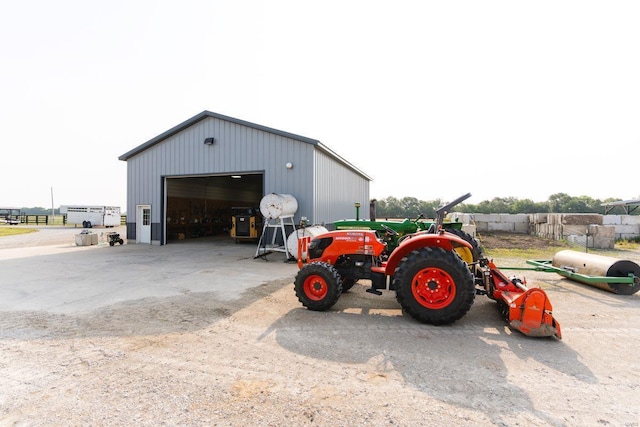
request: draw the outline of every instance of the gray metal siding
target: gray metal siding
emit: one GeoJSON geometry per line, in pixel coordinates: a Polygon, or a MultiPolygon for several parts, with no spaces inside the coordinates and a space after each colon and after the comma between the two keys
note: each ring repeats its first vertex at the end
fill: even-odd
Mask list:
{"type": "Polygon", "coordinates": [[[313,198],[313,145],[289,139],[286,145],[277,143],[279,136],[271,135],[269,139],[269,145],[274,147],[274,151],[265,164],[265,173],[264,177],[265,189],[265,194],[275,193],[280,194],[290,194],[296,198],[298,205],[298,209],[294,218],[297,224],[302,216],[308,217],[312,216],[313,198]],[[285,164],[290,161],[293,165],[293,169],[286,169],[285,164]]]}
{"type": "Polygon", "coordinates": [[[331,225],[333,221],[348,218],[356,218],[356,209],[353,203],[360,202],[360,218],[369,218],[369,180],[351,170],[321,151],[316,150],[314,157],[314,202],[315,206],[313,218],[313,223],[331,225]]]}
{"type": "MultiPolygon", "coordinates": [[[[290,194],[296,197],[299,206],[296,221],[302,216],[311,216],[313,187],[312,171],[314,146],[300,141],[222,120],[217,118],[209,117],[127,159],[127,212],[134,214],[136,204],[150,204],[152,208],[152,224],[161,224],[163,220],[161,211],[162,177],[216,174],[227,174],[247,172],[264,171],[264,194],[273,193],[290,194]],[[211,146],[203,144],[206,137],[215,137],[215,143],[211,146]],[[286,162],[291,162],[294,168],[288,170],[285,166],[286,162]]],[[[133,215],[129,222],[135,222],[133,215]]]]}

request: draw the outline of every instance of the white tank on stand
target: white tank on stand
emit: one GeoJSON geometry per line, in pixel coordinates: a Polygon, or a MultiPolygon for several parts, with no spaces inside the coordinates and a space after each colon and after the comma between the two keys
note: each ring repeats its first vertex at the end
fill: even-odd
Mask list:
{"type": "Polygon", "coordinates": [[[263,216],[268,219],[277,219],[282,217],[293,216],[296,212],[298,208],[298,204],[296,198],[289,194],[280,194],[272,193],[263,197],[260,203],[260,210],[263,216]]]}
{"type": "MultiPolygon", "coordinates": [[[[309,236],[312,239],[320,235],[329,232],[324,226],[316,225],[307,227],[298,229],[291,233],[287,239],[287,244],[288,250],[290,254],[293,258],[297,259],[298,255],[298,241],[300,238],[309,236]]],[[[306,260],[308,254],[304,253],[302,257],[303,260],[306,260]]]]}
{"type": "Polygon", "coordinates": [[[294,196],[287,194],[283,194],[271,193],[263,197],[260,203],[260,211],[265,220],[262,234],[260,238],[256,252],[256,257],[273,251],[278,252],[283,252],[289,256],[289,252],[286,229],[295,230],[296,228],[293,218],[298,208],[298,203],[294,196]],[[266,242],[270,239],[270,243],[266,242]]]}

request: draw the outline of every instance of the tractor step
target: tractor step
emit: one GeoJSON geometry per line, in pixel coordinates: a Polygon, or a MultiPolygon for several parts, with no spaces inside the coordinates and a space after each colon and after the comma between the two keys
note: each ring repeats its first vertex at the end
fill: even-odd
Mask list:
{"type": "Polygon", "coordinates": [[[373,288],[370,288],[366,289],[366,292],[374,294],[379,296],[382,295],[382,292],[372,287],[373,288]]]}

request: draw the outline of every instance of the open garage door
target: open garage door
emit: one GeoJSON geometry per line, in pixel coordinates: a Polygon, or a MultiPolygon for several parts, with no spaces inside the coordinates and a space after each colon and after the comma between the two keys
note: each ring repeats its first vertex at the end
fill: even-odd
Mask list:
{"type": "Polygon", "coordinates": [[[164,232],[164,244],[189,239],[217,236],[225,236],[231,239],[230,232],[234,213],[239,208],[255,208],[258,213],[264,189],[263,173],[243,173],[235,174],[196,176],[165,177],[165,198],[164,216],[166,226],[164,232]]]}

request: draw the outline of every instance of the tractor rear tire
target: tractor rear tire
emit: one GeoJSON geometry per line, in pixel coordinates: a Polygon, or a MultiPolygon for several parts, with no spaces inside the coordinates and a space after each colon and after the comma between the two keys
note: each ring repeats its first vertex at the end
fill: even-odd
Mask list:
{"type": "Polygon", "coordinates": [[[420,322],[436,325],[450,324],[461,318],[468,312],[472,305],[475,297],[475,288],[473,275],[467,265],[455,252],[436,247],[428,247],[413,251],[403,258],[395,271],[394,284],[397,299],[405,312],[420,322]]]}
{"type": "Polygon", "coordinates": [[[295,277],[294,285],[296,296],[303,306],[314,311],[326,311],[336,303],[342,292],[342,280],[338,272],[332,265],[322,262],[313,262],[302,267],[295,277]]]}
{"type": "Polygon", "coordinates": [[[483,256],[481,248],[477,240],[468,233],[464,231],[456,229],[445,229],[445,231],[455,235],[459,237],[469,243],[472,247],[471,251],[473,259],[473,262],[477,262],[483,256]]]}

